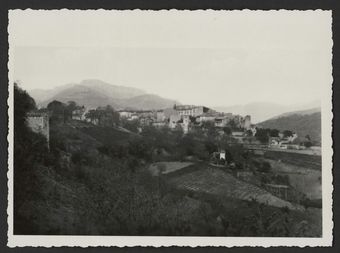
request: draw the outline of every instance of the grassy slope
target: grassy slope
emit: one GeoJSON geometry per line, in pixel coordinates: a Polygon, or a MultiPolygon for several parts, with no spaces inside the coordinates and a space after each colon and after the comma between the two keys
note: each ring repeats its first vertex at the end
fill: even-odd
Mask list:
{"type": "MultiPolygon", "coordinates": [[[[34,231],[26,231],[27,234],[82,234],[143,235],[229,235],[240,236],[251,235],[268,236],[272,233],[279,236],[285,233],[270,229],[260,232],[252,231],[253,217],[258,207],[254,202],[251,207],[247,202],[227,198],[215,199],[210,195],[206,197],[199,193],[192,197],[189,191],[178,192],[169,185],[165,190],[159,189],[161,183],[148,174],[143,174],[120,173],[127,169],[123,161],[105,156],[98,152],[97,147],[104,144],[127,143],[130,136],[115,129],[102,131],[107,129],[74,123],[51,127],[51,138],[55,140],[65,140],[65,149],[61,154],[56,168],[42,168],[40,177],[42,194],[39,199],[27,202],[23,207],[24,217],[37,225],[34,231]],[[70,161],[71,156],[78,151],[84,155],[84,161],[77,165],[70,161]],[[222,223],[217,217],[224,217],[222,223]]],[[[318,226],[314,225],[318,220],[318,215],[310,221],[310,217],[298,213],[292,212],[290,216],[292,224],[299,225],[303,219],[307,219],[309,224],[313,226],[310,236],[319,235],[318,226]]],[[[191,166],[162,177],[166,181],[196,170],[195,166],[191,166]]],[[[279,209],[271,207],[263,207],[263,215],[269,216],[276,211],[278,219],[284,215],[279,209]]],[[[294,228],[291,233],[297,233],[301,235],[298,228],[294,228]]]]}
{"type": "Polygon", "coordinates": [[[310,135],[311,139],[316,142],[321,143],[321,112],[317,112],[307,115],[300,115],[296,114],[278,118],[272,119],[259,123],[258,125],[264,128],[268,128],[277,129],[281,131],[287,130],[291,130],[296,132],[300,138],[304,138],[306,135],[310,135]]]}

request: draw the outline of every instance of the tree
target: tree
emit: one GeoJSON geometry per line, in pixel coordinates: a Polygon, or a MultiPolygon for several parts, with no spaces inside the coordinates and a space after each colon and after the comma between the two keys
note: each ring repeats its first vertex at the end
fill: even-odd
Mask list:
{"type": "Polygon", "coordinates": [[[231,119],[228,123],[229,127],[233,130],[237,128],[237,125],[234,119],[231,119]]]}
{"type": "Polygon", "coordinates": [[[34,110],[36,110],[36,104],[33,98],[30,97],[27,92],[23,90],[15,83],[14,84],[14,125],[15,135],[21,131],[26,129],[26,116],[27,112],[34,110]]]}
{"type": "Polygon", "coordinates": [[[290,130],[287,130],[283,131],[284,138],[285,137],[289,137],[293,136],[293,132],[290,130]]]}
{"type": "Polygon", "coordinates": [[[247,130],[246,133],[247,136],[249,137],[253,136],[253,132],[251,130],[247,130]]]}
{"type": "Polygon", "coordinates": [[[306,141],[303,143],[306,148],[310,148],[312,146],[312,142],[310,141],[306,141]]]}
{"type": "Polygon", "coordinates": [[[268,143],[269,140],[268,131],[267,129],[259,128],[256,133],[255,136],[261,143],[268,143]]]}
{"type": "Polygon", "coordinates": [[[264,161],[258,170],[258,171],[266,173],[270,172],[271,168],[271,166],[269,162],[264,161]]]}
{"type": "Polygon", "coordinates": [[[46,138],[42,135],[34,132],[27,126],[26,117],[27,113],[36,109],[35,101],[29,96],[27,92],[23,90],[14,83],[14,166],[14,231],[24,231],[30,228],[32,224],[30,219],[25,221],[20,211],[23,204],[37,197],[39,187],[39,183],[37,180],[37,171],[46,161],[48,153],[46,138]]]}
{"type": "Polygon", "coordinates": [[[76,102],[72,101],[68,101],[66,106],[65,107],[65,115],[67,120],[68,120],[72,118],[72,115],[73,111],[74,111],[79,108],[81,107],[77,105],[76,102]]]}
{"type": "Polygon", "coordinates": [[[278,129],[270,129],[269,135],[271,136],[269,137],[278,137],[280,132],[278,129]]]}
{"type": "Polygon", "coordinates": [[[49,111],[51,114],[51,121],[58,122],[65,122],[66,120],[66,105],[59,101],[55,100],[51,102],[47,105],[48,112],[49,111]]]}
{"type": "Polygon", "coordinates": [[[90,110],[85,116],[87,118],[93,123],[98,123],[98,125],[105,127],[110,127],[118,125],[119,123],[120,118],[119,113],[114,110],[112,106],[108,105],[104,107],[98,107],[98,108],[94,110],[90,110]]]}
{"type": "Polygon", "coordinates": [[[132,132],[137,133],[138,133],[138,130],[140,126],[139,121],[138,119],[130,120],[125,119],[121,119],[121,121],[120,122],[122,127],[132,132]]]}
{"type": "Polygon", "coordinates": [[[224,127],[223,130],[226,135],[231,135],[232,132],[230,127],[224,127]]]}
{"type": "Polygon", "coordinates": [[[99,116],[97,112],[97,110],[92,109],[88,111],[85,115],[86,118],[90,120],[90,122],[94,124],[97,120],[98,120],[99,116]]]}

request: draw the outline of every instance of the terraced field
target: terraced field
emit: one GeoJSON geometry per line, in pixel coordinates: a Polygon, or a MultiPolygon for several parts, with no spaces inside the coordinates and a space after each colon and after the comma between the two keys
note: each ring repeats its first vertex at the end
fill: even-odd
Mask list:
{"type": "Polygon", "coordinates": [[[227,173],[219,169],[208,167],[208,164],[206,168],[199,168],[196,170],[168,179],[179,189],[181,189],[205,193],[233,198],[244,200],[255,200],[258,202],[277,207],[286,207],[292,210],[303,210],[302,207],[283,200],[256,186],[239,180],[227,173]]]}
{"type": "Polygon", "coordinates": [[[279,160],[283,162],[297,166],[308,168],[310,169],[321,170],[321,163],[322,157],[320,156],[314,155],[310,155],[294,153],[275,151],[266,151],[264,157],[268,159],[276,160],[278,161],[279,160]]]}

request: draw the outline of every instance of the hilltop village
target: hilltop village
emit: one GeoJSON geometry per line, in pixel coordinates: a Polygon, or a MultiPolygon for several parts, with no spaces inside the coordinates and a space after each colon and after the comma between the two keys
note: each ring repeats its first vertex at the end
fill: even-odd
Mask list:
{"type": "Polygon", "coordinates": [[[171,108],[167,108],[162,110],[144,110],[120,109],[116,111],[110,106],[94,108],[88,108],[84,106],[80,106],[73,102],[69,102],[65,104],[58,101],[52,101],[46,108],[42,108],[28,114],[28,123],[34,131],[43,133],[49,140],[49,132],[48,127],[49,119],[57,121],[73,120],[87,122],[97,126],[116,127],[129,131],[140,133],[147,127],[153,127],[158,129],[166,127],[172,130],[181,130],[183,134],[187,134],[198,129],[205,131],[213,129],[221,138],[226,135],[230,137],[236,143],[241,143],[253,148],[266,148],[286,150],[303,150],[312,146],[311,140],[304,138],[302,142],[297,134],[290,130],[283,131],[281,132],[275,129],[262,129],[252,123],[250,115],[243,116],[230,113],[219,112],[205,106],[187,105],[175,105],[171,108]]]}

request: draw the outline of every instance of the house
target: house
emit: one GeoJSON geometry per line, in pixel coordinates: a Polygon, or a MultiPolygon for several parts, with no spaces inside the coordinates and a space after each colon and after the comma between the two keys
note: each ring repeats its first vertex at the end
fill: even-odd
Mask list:
{"type": "Polygon", "coordinates": [[[189,132],[190,122],[191,124],[190,116],[185,115],[185,116],[182,117],[182,120],[180,124],[183,130],[184,134],[188,133],[189,132]]]}
{"type": "Polygon", "coordinates": [[[203,106],[185,105],[175,105],[174,108],[181,116],[183,115],[197,117],[195,116],[199,116],[211,110],[211,109],[208,108],[203,106]]]}
{"type": "Polygon", "coordinates": [[[72,112],[72,119],[75,120],[79,120],[84,121],[85,119],[85,115],[87,111],[85,107],[83,106],[81,107],[79,107],[73,111],[72,112]]]}
{"type": "Polygon", "coordinates": [[[152,125],[153,126],[157,128],[160,128],[166,126],[166,122],[165,121],[163,122],[153,122],[152,125]]]}
{"type": "Polygon", "coordinates": [[[139,118],[137,114],[135,113],[131,114],[131,115],[128,119],[129,121],[138,120],[139,118]]]}
{"type": "Polygon", "coordinates": [[[295,133],[293,133],[292,136],[290,136],[286,137],[287,141],[291,143],[299,136],[295,133]]]}
{"type": "Polygon", "coordinates": [[[223,127],[227,126],[227,125],[230,120],[228,117],[216,117],[214,120],[215,127],[223,127]]]}
{"type": "Polygon", "coordinates": [[[121,118],[130,118],[131,117],[133,113],[130,111],[119,111],[119,114],[121,118]]]}
{"type": "Polygon", "coordinates": [[[140,124],[143,126],[149,126],[153,124],[154,120],[152,117],[142,117],[138,120],[140,120],[140,124]]]}
{"type": "Polygon", "coordinates": [[[279,137],[270,137],[269,140],[269,146],[272,147],[276,147],[276,148],[280,147],[281,141],[279,137]]]}
{"type": "Polygon", "coordinates": [[[164,111],[157,111],[156,114],[156,121],[158,122],[162,122],[166,121],[166,117],[164,111]]]}
{"type": "Polygon", "coordinates": [[[226,154],[225,150],[221,150],[219,153],[219,159],[222,159],[226,160],[226,154]]]}
{"type": "Polygon", "coordinates": [[[211,158],[212,158],[211,162],[214,164],[225,165],[226,163],[226,152],[225,150],[221,150],[217,152],[213,152],[211,158]]]}
{"type": "Polygon", "coordinates": [[[174,115],[170,115],[169,122],[169,126],[171,129],[175,129],[177,125],[177,124],[181,119],[180,115],[178,114],[172,114],[174,115]]]}
{"type": "Polygon", "coordinates": [[[204,114],[202,115],[197,117],[196,120],[198,122],[202,122],[215,121],[216,116],[215,116],[211,114],[204,114]]]}
{"type": "Polygon", "coordinates": [[[251,127],[251,117],[250,115],[246,115],[241,121],[241,128],[243,128],[247,130],[249,130],[251,127]]]}

